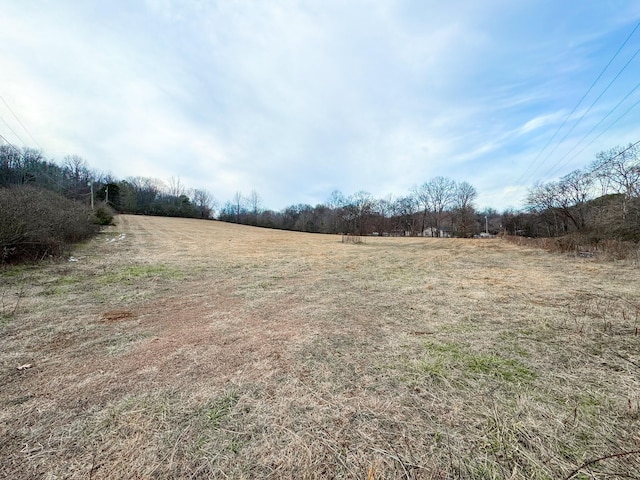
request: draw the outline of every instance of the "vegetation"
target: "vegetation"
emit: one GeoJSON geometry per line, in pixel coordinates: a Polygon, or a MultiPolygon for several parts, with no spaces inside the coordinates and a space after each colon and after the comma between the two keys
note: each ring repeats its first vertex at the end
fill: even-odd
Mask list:
{"type": "Polygon", "coordinates": [[[515,480],[640,478],[640,412],[638,264],[628,260],[611,263],[555,255],[500,240],[368,237],[363,245],[343,243],[338,235],[314,235],[187,219],[121,215],[117,225],[72,251],[77,261],[10,267],[0,271],[0,425],[0,477],[19,480],[30,478],[182,478],[511,479],[515,480]]]}
{"type": "Polygon", "coordinates": [[[97,228],[92,219],[91,211],[80,203],[39,187],[27,185],[0,188],[0,264],[22,260],[34,260],[59,255],[66,251],[71,244],[87,239],[97,232],[97,228]]]}
{"type": "Polygon", "coordinates": [[[261,209],[259,195],[254,191],[246,198],[238,191],[232,201],[226,203],[220,211],[219,220],[264,227],[318,233],[347,233],[357,235],[456,237],[470,237],[481,231],[481,216],[476,213],[473,203],[477,195],[475,188],[466,182],[458,183],[446,177],[437,177],[415,188],[411,194],[404,197],[377,199],[367,192],[361,191],[347,197],[338,191],[334,191],[327,203],[315,206],[299,204],[288,207],[281,212],[261,209]]]}
{"type": "Polygon", "coordinates": [[[255,191],[245,197],[240,191],[222,207],[219,218],[225,221],[281,229],[325,233],[343,233],[359,235],[455,237],[470,237],[481,233],[500,234],[532,238],[569,236],[556,244],[561,251],[583,250],[591,248],[612,250],[611,241],[622,242],[618,247],[619,252],[638,249],[624,244],[628,241],[636,245],[640,242],[640,150],[636,144],[624,148],[618,147],[599,153],[587,170],[572,172],[559,180],[535,185],[527,195],[526,208],[520,211],[510,210],[500,213],[490,208],[478,213],[474,204],[477,194],[475,188],[467,182],[456,182],[446,177],[436,177],[414,188],[406,196],[377,199],[367,192],[361,191],[349,196],[335,190],[325,204],[315,205],[292,205],[279,212],[261,209],[259,196],[255,191]]]}
{"type": "MultiPolygon", "coordinates": [[[[529,237],[558,237],[570,234],[581,244],[595,246],[609,240],[638,243],[640,238],[640,166],[638,145],[630,145],[625,149],[618,147],[599,153],[595,161],[584,171],[577,170],[556,181],[537,184],[528,192],[525,210],[499,213],[491,208],[478,212],[475,205],[477,190],[470,184],[439,176],[414,187],[404,196],[377,199],[363,190],[347,196],[336,190],[325,203],[314,206],[304,204],[292,205],[279,212],[262,208],[260,195],[255,190],[246,196],[239,192],[219,210],[218,218],[224,221],[280,229],[309,232],[391,236],[471,237],[482,232],[529,237]]],[[[152,215],[203,218],[214,218],[216,201],[206,190],[187,190],[178,179],[172,178],[166,183],[156,179],[141,177],[119,180],[92,172],[82,158],[75,156],[66,157],[62,165],[47,160],[37,151],[26,149],[20,152],[9,146],[0,146],[0,187],[18,184],[37,185],[70,198],[88,202],[92,184],[96,200],[118,212],[152,215]]],[[[97,213],[101,224],[110,224],[108,209],[97,213]]]]}
{"type": "MultiPolygon", "coordinates": [[[[85,160],[76,155],[66,156],[61,165],[53,161],[45,158],[41,152],[26,148],[21,151],[9,145],[0,145],[0,188],[16,185],[31,185],[55,192],[67,198],[83,202],[87,205],[91,204],[92,191],[96,202],[100,202],[117,212],[122,212],[151,215],[188,217],[209,219],[213,217],[215,200],[209,193],[203,190],[188,191],[178,179],[172,178],[167,184],[157,179],[138,177],[121,180],[91,170],[85,160]]],[[[98,216],[100,223],[109,224],[106,207],[98,216]]]]}
{"type": "Polygon", "coordinates": [[[594,161],[585,171],[577,170],[556,181],[538,184],[530,190],[527,199],[527,207],[529,215],[510,215],[505,224],[510,233],[536,237],[557,237],[569,234],[581,234],[583,238],[592,243],[597,243],[601,240],[610,239],[640,242],[640,148],[636,145],[630,145],[625,148],[618,147],[599,153],[594,161]]]}

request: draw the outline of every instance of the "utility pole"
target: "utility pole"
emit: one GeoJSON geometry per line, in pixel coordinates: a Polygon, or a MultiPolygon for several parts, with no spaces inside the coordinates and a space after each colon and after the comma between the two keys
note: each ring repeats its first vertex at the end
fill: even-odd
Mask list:
{"type": "Polygon", "coordinates": [[[90,185],[91,204],[91,208],[93,212],[94,209],[94,194],[93,185],[93,181],[89,181],[88,184],[89,187],[90,185]]]}

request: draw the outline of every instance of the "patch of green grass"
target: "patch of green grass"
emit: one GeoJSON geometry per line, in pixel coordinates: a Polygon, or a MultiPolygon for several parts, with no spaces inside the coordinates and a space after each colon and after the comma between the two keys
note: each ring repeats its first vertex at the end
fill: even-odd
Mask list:
{"type": "Polygon", "coordinates": [[[461,346],[457,344],[449,342],[425,342],[424,347],[427,353],[432,356],[434,355],[436,356],[445,357],[452,360],[456,360],[460,359],[463,355],[463,350],[461,346]]]}
{"type": "Polygon", "coordinates": [[[37,265],[25,264],[20,265],[0,266],[0,278],[4,277],[8,278],[12,278],[20,276],[37,268],[37,265]]]}
{"type": "Polygon", "coordinates": [[[232,391],[208,403],[203,409],[207,422],[208,426],[216,428],[223,422],[237,402],[239,397],[237,393],[232,391]]]}
{"type": "Polygon", "coordinates": [[[100,276],[98,281],[103,284],[131,284],[137,280],[144,279],[179,279],[184,277],[183,272],[161,264],[156,265],[136,265],[126,266],[114,271],[107,272],[100,276]]]}
{"type": "Polygon", "coordinates": [[[599,452],[594,450],[594,445],[597,445],[596,439],[596,435],[591,427],[585,426],[578,426],[570,437],[559,439],[557,446],[558,452],[564,458],[575,464],[579,464],[583,462],[585,458],[597,456],[599,452]]]}
{"type": "Polygon", "coordinates": [[[425,356],[417,360],[418,369],[428,376],[438,378],[449,378],[456,373],[460,375],[475,377],[485,376],[499,378],[506,382],[528,382],[534,380],[537,375],[533,370],[518,360],[511,358],[507,358],[497,354],[477,352],[472,350],[467,346],[449,342],[431,342],[424,343],[425,356]]]}
{"type": "Polygon", "coordinates": [[[13,314],[11,313],[0,312],[0,328],[3,328],[9,325],[10,322],[13,317],[13,314]]]}
{"type": "Polygon", "coordinates": [[[504,358],[494,354],[470,354],[465,360],[465,366],[468,371],[474,374],[488,375],[492,376],[499,377],[508,382],[525,382],[530,381],[536,378],[535,372],[517,360],[504,358]]]}
{"type": "Polygon", "coordinates": [[[419,362],[419,369],[425,374],[430,377],[443,379],[447,377],[447,371],[444,362],[436,360],[437,361],[423,361],[419,362]]]}
{"type": "Polygon", "coordinates": [[[47,281],[44,285],[44,289],[42,293],[49,296],[61,295],[66,294],[70,292],[80,284],[84,280],[81,277],[73,275],[67,275],[55,278],[51,281],[47,281]]]}

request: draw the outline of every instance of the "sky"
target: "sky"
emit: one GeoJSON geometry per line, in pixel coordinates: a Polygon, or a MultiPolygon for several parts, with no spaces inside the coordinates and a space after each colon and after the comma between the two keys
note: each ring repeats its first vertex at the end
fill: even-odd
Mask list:
{"type": "Polygon", "coordinates": [[[471,183],[478,192],[476,208],[522,208],[528,188],[589,165],[596,153],[640,140],[640,70],[640,27],[640,2],[633,0],[268,0],[0,0],[0,134],[15,146],[41,149],[46,156],[60,162],[67,155],[80,155],[96,170],[122,179],[138,176],[179,180],[185,187],[206,189],[222,204],[238,192],[258,192],[264,208],[279,210],[289,205],[325,203],[335,189],[348,195],[363,190],[379,198],[406,196],[412,188],[440,175],[471,183]]]}

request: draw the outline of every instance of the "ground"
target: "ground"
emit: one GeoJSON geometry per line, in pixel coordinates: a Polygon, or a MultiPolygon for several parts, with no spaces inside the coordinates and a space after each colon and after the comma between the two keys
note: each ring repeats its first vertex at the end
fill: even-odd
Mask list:
{"type": "Polygon", "coordinates": [[[61,261],[3,269],[0,274],[0,478],[422,478],[426,479],[473,478],[551,479],[556,478],[640,478],[640,267],[631,261],[607,262],[549,253],[493,239],[366,238],[363,244],[342,244],[340,236],[286,232],[198,220],[119,215],[117,223],[61,261]]]}

